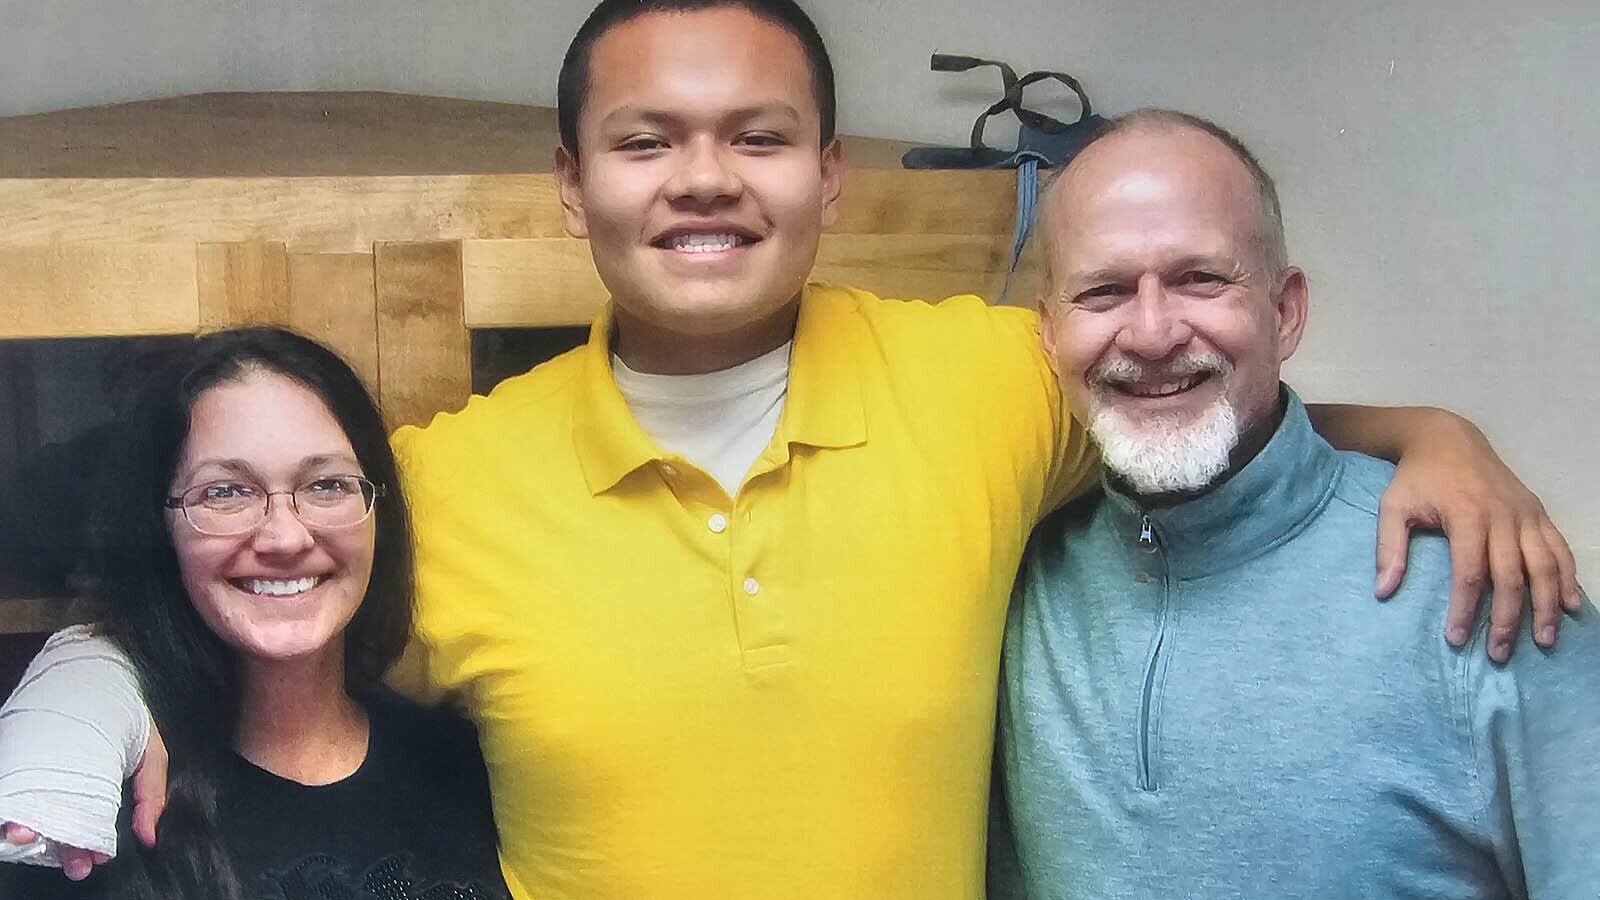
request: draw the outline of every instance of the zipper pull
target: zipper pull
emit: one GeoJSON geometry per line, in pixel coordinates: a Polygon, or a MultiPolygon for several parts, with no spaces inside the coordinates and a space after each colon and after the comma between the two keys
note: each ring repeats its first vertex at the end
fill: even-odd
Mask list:
{"type": "Polygon", "coordinates": [[[1155,550],[1155,543],[1152,523],[1148,515],[1143,515],[1141,521],[1141,529],[1138,541],[1141,548],[1148,550],[1155,550]]]}

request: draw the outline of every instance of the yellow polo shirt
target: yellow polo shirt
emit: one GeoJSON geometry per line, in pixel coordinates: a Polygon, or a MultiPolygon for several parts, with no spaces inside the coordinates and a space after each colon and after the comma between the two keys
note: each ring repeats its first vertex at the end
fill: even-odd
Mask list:
{"type": "Polygon", "coordinates": [[[660,449],[632,418],[610,374],[607,314],[595,324],[588,344],[472,400],[463,411],[396,434],[414,506],[421,579],[418,640],[404,664],[416,690],[457,695],[480,726],[508,878],[518,898],[694,898],[974,898],[983,896],[984,837],[999,650],[1009,590],[1029,530],[1045,510],[1095,476],[1083,433],[1063,415],[1055,380],[1041,356],[1034,315],[965,296],[938,305],[884,300],[850,288],[810,285],[802,297],[787,399],[776,434],[733,499],[695,465],[660,449]]]}

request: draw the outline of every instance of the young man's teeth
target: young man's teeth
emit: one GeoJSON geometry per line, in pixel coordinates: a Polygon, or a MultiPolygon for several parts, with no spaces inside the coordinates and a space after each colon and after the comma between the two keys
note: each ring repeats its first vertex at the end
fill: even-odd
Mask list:
{"type": "Polygon", "coordinates": [[[248,588],[251,593],[261,595],[284,596],[302,593],[316,586],[317,580],[314,576],[292,580],[271,580],[253,579],[248,582],[248,588]]]}
{"type": "Polygon", "coordinates": [[[680,235],[673,238],[670,243],[671,249],[688,252],[710,252],[723,251],[732,249],[740,244],[740,238],[732,234],[716,235],[680,235]]]}

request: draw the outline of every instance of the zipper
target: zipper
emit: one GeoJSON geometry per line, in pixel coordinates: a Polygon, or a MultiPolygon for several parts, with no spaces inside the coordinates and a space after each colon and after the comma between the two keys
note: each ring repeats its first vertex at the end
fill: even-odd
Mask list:
{"type": "MultiPolygon", "coordinates": [[[[1165,647],[1168,616],[1167,580],[1164,567],[1160,577],[1162,593],[1155,635],[1146,665],[1140,703],[1137,742],[1137,778],[1139,790],[1153,792],[1159,789],[1153,774],[1151,746],[1153,709],[1156,699],[1156,680],[1161,667],[1163,651],[1165,647]]],[[[1152,554],[1158,550],[1152,522],[1147,514],[1141,518],[1138,546],[1152,554]]]]}

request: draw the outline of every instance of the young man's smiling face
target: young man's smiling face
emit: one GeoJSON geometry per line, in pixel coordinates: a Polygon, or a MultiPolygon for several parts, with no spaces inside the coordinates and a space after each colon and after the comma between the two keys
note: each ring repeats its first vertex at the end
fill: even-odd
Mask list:
{"type": "Polygon", "coordinates": [[[813,266],[821,231],[832,222],[839,190],[841,161],[837,141],[822,145],[819,107],[803,46],[788,30],[738,7],[685,12],[648,13],[605,31],[592,47],[586,97],[578,120],[578,157],[559,151],[557,169],[570,231],[589,240],[596,268],[614,298],[618,327],[617,353],[632,367],[655,372],[709,371],[740,363],[780,345],[792,335],[799,293],[813,266]]]}

